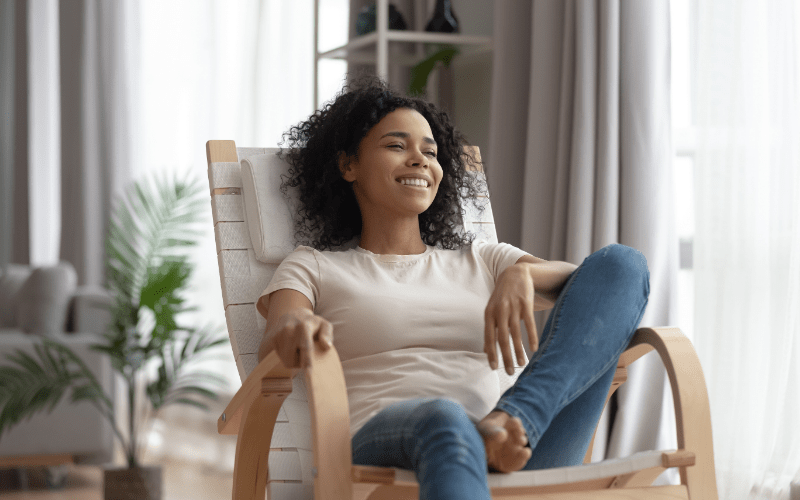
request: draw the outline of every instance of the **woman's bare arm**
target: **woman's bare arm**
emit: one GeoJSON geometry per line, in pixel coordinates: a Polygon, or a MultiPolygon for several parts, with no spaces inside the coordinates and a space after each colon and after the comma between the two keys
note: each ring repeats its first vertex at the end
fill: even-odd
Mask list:
{"type": "MultiPolygon", "coordinates": [[[[307,363],[309,350],[314,342],[320,342],[324,350],[332,344],[333,337],[332,325],[322,317],[314,314],[311,303],[307,297],[298,291],[290,289],[280,289],[270,294],[267,311],[267,324],[258,353],[259,363],[272,350],[276,350],[283,363],[288,367],[306,367],[307,363]]],[[[263,303],[259,303],[259,309],[264,310],[263,303]]]]}
{"type": "Polygon", "coordinates": [[[538,311],[551,308],[554,306],[556,300],[568,278],[577,267],[576,265],[566,262],[558,261],[547,261],[531,256],[525,255],[518,260],[515,264],[526,268],[533,280],[535,292],[535,297],[534,310],[538,311]]]}

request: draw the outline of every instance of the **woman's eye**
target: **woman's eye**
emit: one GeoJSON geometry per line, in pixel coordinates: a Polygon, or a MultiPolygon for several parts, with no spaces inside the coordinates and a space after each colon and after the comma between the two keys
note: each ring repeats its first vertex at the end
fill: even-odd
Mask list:
{"type": "Polygon", "coordinates": [[[402,145],[398,144],[393,144],[388,146],[391,148],[397,148],[402,149],[403,147],[402,145]]]}
{"type": "Polygon", "coordinates": [[[437,157],[437,153],[434,151],[430,151],[425,154],[429,154],[431,157],[435,158],[437,157]]]}

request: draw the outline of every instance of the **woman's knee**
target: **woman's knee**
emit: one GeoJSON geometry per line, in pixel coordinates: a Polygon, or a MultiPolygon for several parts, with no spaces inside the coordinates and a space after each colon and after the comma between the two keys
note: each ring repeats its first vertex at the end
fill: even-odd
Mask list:
{"type": "Polygon", "coordinates": [[[649,292],[649,272],[645,256],[639,251],[631,247],[620,244],[611,244],[597,251],[594,256],[598,264],[603,268],[605,277],[611,282],[619,281],[629,286],[638,284],[644,287],[646,296],[649,292]]]}
{"type": "Polygon", "coordinates": [[[415,431],[416,443],[413,455],[420,459],[431,454],[440,458],[485,469],[485,457],[483,441],[461,404],[445,399],[434,399],[419,405],[414,411],[413,417],[415,431]]]}
{"type": "Polygon", "coordinates": [[[415,426],[421,431],[428,430],[445,430],[452,429],[460,432],[467,428],[474,426],[467,415],[464,409],[459,403],[446,399],[433,399],[419,405],[413,412],[413,418],[415,422],[415,426]]]}

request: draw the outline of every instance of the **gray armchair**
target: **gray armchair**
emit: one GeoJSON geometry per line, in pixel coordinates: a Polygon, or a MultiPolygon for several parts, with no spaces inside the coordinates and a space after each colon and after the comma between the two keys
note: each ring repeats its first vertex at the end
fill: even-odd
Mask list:
{"type": "MultiPolygon", "coordinates": [[[[62,262],[54,266],[34,268],[12,263],[4,270],[0,270],[0,363],[5,364],[6,355],[19,349],[32,354],[35,345],[44,337],[56,340],[68,345],[86,364],[99,380],[107,394],[114,395],[114,378],[109,359],[104,355],[92,350],[88,347],[97,341],[111,319],[106,306],[113,300],[107,291],[97,287],[78,287],[75,271],[69,263],[62,262]]],[[[0,468],[20,468],[32,466],[50,466],[67,463],[106,463],[113,457],[113,437],[111,427],[94,407],[86,402],[71,404],[66,398],[49,413],[40,413],[14,427],[0,437],[0,468]]]]}

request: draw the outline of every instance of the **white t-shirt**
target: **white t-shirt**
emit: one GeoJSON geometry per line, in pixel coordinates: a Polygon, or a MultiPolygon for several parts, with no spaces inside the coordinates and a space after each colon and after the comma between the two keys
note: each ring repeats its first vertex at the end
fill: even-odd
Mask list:
{"type": "MultiPolygon", "coordinates": [[[[444,250],[430,246],[420,255],[378,255],[358,247],[343,251],[318,251],[306,246],[300,246],[283,260],[261,298],[279,289],[292,289],[303,293],[310,301],[315,312],[332,323],[334,334],[334,345],[341,359],[348,395],[352,436],[379,410],[396,402],[418,398],[446,398],[461,403],[472,420],[477,422],[492,410],[500,395],[497,374],[491,369],[484,351],[484,312],[497,279],[505,269],[527,253],[511,245],[480,243],[458,250],[444,250]]],[[[268,306],[266,296],[262,305],[268,306]]]]}

